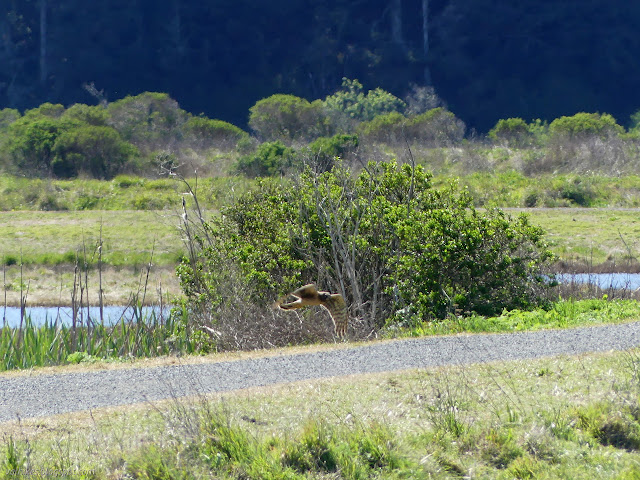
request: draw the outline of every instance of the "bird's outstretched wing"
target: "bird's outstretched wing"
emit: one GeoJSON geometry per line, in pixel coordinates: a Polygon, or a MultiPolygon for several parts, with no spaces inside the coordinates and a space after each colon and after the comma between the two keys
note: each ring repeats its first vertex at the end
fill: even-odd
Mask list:
{"type": "Polygon", "coordinates": [[[309,284],[299,288],[285,297],[284,297],[277,302],[277,306],[282,309],[286,310],[300,308],[311,305],[317,305],[321,304],[318,290],[314,284],[309,284]],[[290,297],[294,297],[296,300],[287,302],[290,297]]]}

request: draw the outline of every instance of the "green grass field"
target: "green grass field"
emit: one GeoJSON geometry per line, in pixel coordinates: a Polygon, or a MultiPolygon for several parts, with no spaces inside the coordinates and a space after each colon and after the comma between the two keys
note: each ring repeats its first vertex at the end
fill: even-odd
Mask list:
{"type": "MultiPolygon", "coordinates": [[[[0,211],[23,210],[71,211],[86,210],[141,210],[176,209],[180,207],[182,194],[186,191],[183,181],[170,178],[149,179],[124,175],[120,175],[109,181],[79,179],[69,180],[31,179],[6,176],[0,176],[0,211]]],[[[250,181],[241,177],[214,177],[212,178],[191,178],[187,180],[198,193],[202,205],[213,210],[230,201],[240,192],[245,190],[250,181]]]]}
{"type": "Polygon", "coordinates": [[[577,208],[559,209],[523,209],[530,217],[533,223],[541,226],[547,233],[547,239],[552,250],[560,259],[571,262],[582,262],[589,266],[596,266],[606,263],[615,271],[630,263],[637,264],[637,259],[640,255],[640,209],[577,208]]]}
{"type": "Polygon", "coordinates": [[[73,264],[77,255],[82,261],[86,257],[90,264],[97,263],[97,246],[102,239],[103,262],[115,266],[126,266],[143,265],[149,262],[153,255],[153,262],[158,265],[175,265],[182,251],[182,247],[178,233],[179,215],[178,210],[144,211],[114,211],[87,210],[83,211],[20,211],[0,212],[0,258],[6,264],[44,265],[73,264]]]}
{"type": "MultiPolygon", "coordinates": [[[[0,213],[0,257],[4,264],[18,264],[22,255],[22,263],[29,265],[55,265],[63,263],[73,263],[76,256],[86,253],[90,260],[96,261],[96,249],[102,226],[103,261],[114,266],[134,266],[148,263],[153,249],[153,260],[155,265],[174,265],[183,251],[183,247],[178,230],[180,213],[177,209],[154,211],[112,211],[90,210],[69,212],[13,211],[0,213]]],[[[640,254],[640,210],[633,209],[577,208],[566,208],[534,209],[508,209],[511,216],[523,212],[530,216],[532,222],[545,229],[551,249],[562,259],[569,261],[587,261],[594,265],[609,261],[621,263],[640,254]]]]}

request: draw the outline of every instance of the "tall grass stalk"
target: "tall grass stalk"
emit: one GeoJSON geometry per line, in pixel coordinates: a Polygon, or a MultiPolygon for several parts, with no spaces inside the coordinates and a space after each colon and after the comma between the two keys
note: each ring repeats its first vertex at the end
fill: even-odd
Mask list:
{"type": "Polygon", "coordinates": [[[127,320],[123,317],[117,324],[109,326],[88,321],[83,324],[69,326],[57,321],[45,321],[44,325],[38,326],[33,323],[29,315],[25,316],[23,325],[18,330],[4,325],[0,331],[0,371],[65,364],[96,359],[122,359],[138,357],[151,357],[169,354],[175,351],[180,351],[188,354],[197,352],[197,345],[187,337],[183,328],[184,320],[177,315],[159,316],[154,313],[147,317],[140,316],[137,309],[132,318],[127,320]]]}
{"type": "MultiPolygon", "coordinates": [[[[155,246],[155,242],[146,268],[141,274],[137,291],[132,293],[126,310],[116,325],[105,325],[104,319],[102,293],[102,277],[100,270],[98,289],[99,319],[93,319],[90,314],[89,285],[88,273],[97,254],[98,269],[102,269],[102,239],[100,238],[93,253],[88,253],[85,241],[81,251],[76,253],[71,298],[71,325],[63,324],[58,317],[39,326],[34,324],[26,309],[29,284],[25,290],[21,261],[20,280],[20,323],[18,328],[11,328],[4,321],[0,333],[0,371],[14,369],[58,365],[96,359],[119,359],[137,357],[152,357],[176,352],[195,353],[199,348],[195,341],[190,340],[184,327],[186,312],[166,316],[163,311],[146,316],[143,311],[155,246]]],[[[7,289],[5,273],[5,299],[7,289]]]]}

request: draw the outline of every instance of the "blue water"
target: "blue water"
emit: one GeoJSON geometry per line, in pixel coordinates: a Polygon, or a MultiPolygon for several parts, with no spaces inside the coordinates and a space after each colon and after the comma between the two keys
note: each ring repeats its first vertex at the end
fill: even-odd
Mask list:
{"type": "Polygon", "coordinates": [[[556,279],[561,283],[568,283],[572,282],[596,285],[602,289],[621,289],[634,291],[640,287],[640,274],[622,273],[601,273],[599,274],[588,273],[584,274],[560,274],[556,275],[556,279]]]}
{"type": "MultiPolygon", "coordinates": [[[[38,326],[43,325],[47,322],[51,323],[55,322],[59,325],[72,326],[72,311],[71,307],[26,307],[26,315],[30,316],[32,324],[38,326]]],[[[127,322],[135,318],[133,307],[113,306],[104,306],[103,311],[104,325],[113,325],[123,320],[127,322]]],[[[20,323],[20,308],[16,307],[0,307],[0,327],[6,325],[12,328],[19,327],[20,323]]],[[[86,325],[88,317],[94,324],[100,324],[100,314],[99,307],[90,307],[88,308],[83,308],[81,314],[79,312],[76,317],[76,325],[80,325],[81,317],[84,325],[86,325]]],[[[159,306],[150,307],[142,307],[142,316],[146,319],[155,314],[157,319],[166,318],[169,314],[169,308],[165,307],[161,310],[159,306]]]]}

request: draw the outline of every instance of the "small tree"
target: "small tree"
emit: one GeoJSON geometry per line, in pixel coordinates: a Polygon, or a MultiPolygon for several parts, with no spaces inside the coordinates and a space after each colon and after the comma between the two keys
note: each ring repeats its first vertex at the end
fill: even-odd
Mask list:
{"type": "Polygon", "coordinates": [[[188,118],[187,112],[179,108],[178,103],[165,93],[145,92],[135,96],[128,96],[123,99],[110,103],[107,108],[109,117],[107,123],[118,131],[122,139],[133,144],[145,153],[157,150],[170,148],[182,139],[182,127],[188,118]]]}

